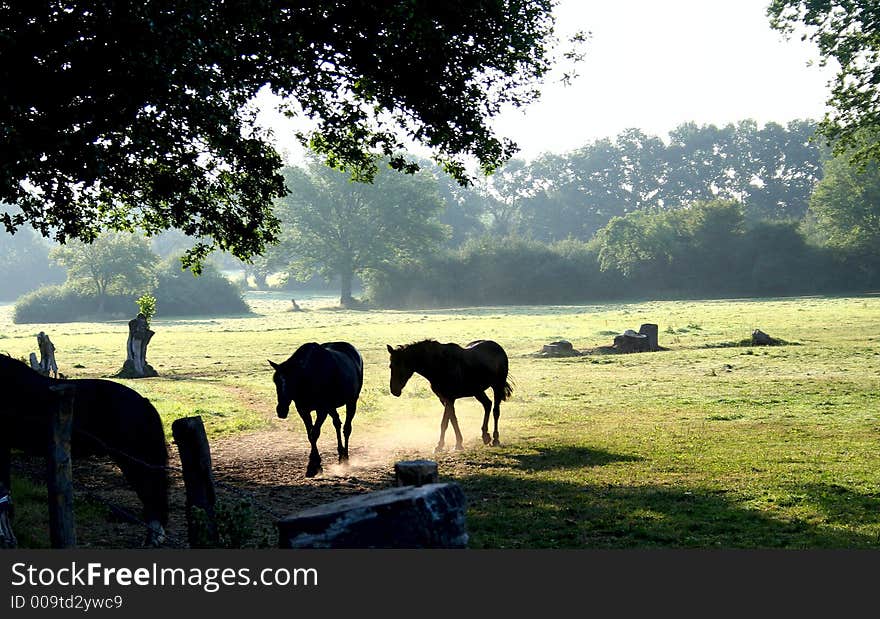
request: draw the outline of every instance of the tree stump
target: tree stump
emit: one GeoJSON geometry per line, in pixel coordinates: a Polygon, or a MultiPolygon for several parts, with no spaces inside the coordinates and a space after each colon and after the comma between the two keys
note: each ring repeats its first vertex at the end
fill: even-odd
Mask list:
{"type": "Polygon", "coordinates": [[[647,336],[648,340],[647,345],[649,351],[655,351],[659,350],[659,328],[657,324],[648,323],[640,325],[639,333],[647,336]]]}
{"type": "Polygon", "coordinates": [[[439,479],[437,462],[429,460],[415,460],[411,461],[401,461],[396,463],[394,468],[396,480],[398,486],[420,486],[433,483],[438,483],[439,479]]]}
{"type": "Polygon", "coordinates": [[[779,342],[773,338],[759,329],[755,329],[751,335],[751,341],[753,345],[774,345],[779,342]]]}
{"type": "Polygon", "coordinates": [[[36,371],[45,376],[49,376],[58,377],[58,370],[55,358],[55,347],[48,335],[41,331],[37,336],[38,348],[40,356],[39,363],[35,353],[30,354],[29,359],[31,367],[36,371]]]}
{"type": "Polygon", "coordinates": [[[115,377],[126,378],[138,378],[159,376],[158,374],[147,361],[147,347],[155,332],[149,329],[149,325],[143,313],[139,313],[135,319],[128,322],[129,334],[126,347],[127,357],[122,369],[117,373],[115,377]]]}
{"type": "Polygon", "coordinates": [[[465,496],[458,484],[448,483],[394,488],[352,497],[308,509],[281,520],[277,523],[279,531],[279,546],[283,548],[465,548],[469,539],[465,529],[465,496]]]}
{"type": "Polygon", "coordinates": [[[630,329],[619,335],[615,336],[613,346],[616,351],[623,353],[628,353],[645,352],[649,351],[649,340],[648,336],[636,332],[630,329]]]}

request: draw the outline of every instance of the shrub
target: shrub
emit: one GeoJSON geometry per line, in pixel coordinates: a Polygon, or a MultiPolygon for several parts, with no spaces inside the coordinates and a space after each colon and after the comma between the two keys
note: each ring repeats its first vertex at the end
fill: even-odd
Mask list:
{"type": "Polygon", "coordinates": [[[241,291],[211,264],[204,265],[200,276],[195,276],[190,272],[181,268],[179,260],[171,259],[163,264],[158,276],[158,285],[154,293],[156,300],[158,314],[162,316],[226,315],[247,313],[251,310],[242,297],[241,291]]]}
{"type": "Polygon", "coordinates": [[[67,322],[113,318],[123,318],[131,313],[132,300],[131,296],[121,295],[107,295],[104,300],[103,313],[99,313],[100,302],[97,296],[72,289],[68,287],[55,285],[43,287],[19,298],[14,307],[13,322],[21,324],[67,322]]]}

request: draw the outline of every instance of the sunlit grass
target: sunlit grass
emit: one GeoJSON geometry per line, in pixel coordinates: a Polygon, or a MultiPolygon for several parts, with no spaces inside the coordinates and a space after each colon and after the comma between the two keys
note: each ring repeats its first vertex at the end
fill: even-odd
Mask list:
{"type": "MultiPolygon", "coordinates": [[[[262,298],[251,317],[178,321],[156,319],[148,357],[161,377],[127,383],[152,400],[167,426],[177,417],[202,414],[212,438],[278,426],[274,414],[275,395],[267,359],[284,360],[304,341],[349,340],[364,354],[366,379],[353,439],[360,445],[388,446],[390,457],[429,457],[438,435],[441,407],[423,379],[415,376],[399,399],[389,395],[386,346],[428,338],[463,343],[480,338],[495,339],[509,351],[514,397],[502,406],[501,448],[487,448],[478,440],[483,409],[472,399],[457,404],[466,451],[437,455],[443,479],[461,482],[469,499],[468,525],[474,547],[619,547],[642,546],[752,547],[877,547],[880,539],[880,297],[853,298],[793,298],[762,300],[671,301],[580,306],[480,308],[415,311],[353,311],[325,309],[329,302],[299,302],[308,311],[288,313],[289,300],[262,298]],[[610,344],[614,334],[647,322],[658,323],[663,352],[620,356],[598,355],[553,359],[532,356],[546,343],[565,338],[580,350],[610,344]],[[768,348],[717,346],[746,339],[756,327],[793,345],[768,348]]],[[[53,338],[61,371],[73,377],[106,377],[122,367],[127,329],[124,322],[13,326],[8,306],[0,309],[0,349],[22,358],[37,348],[35,334],[42,329],[53,338]]]]}

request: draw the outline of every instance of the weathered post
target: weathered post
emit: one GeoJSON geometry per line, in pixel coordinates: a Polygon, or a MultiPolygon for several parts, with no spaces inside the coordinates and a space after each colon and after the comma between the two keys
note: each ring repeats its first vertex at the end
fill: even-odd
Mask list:
{"type": "Polygon", "coordinates": [[[35,353],[30,353],[29,360],[32,369],[46,376],[51,376],[58,377],[58,370],[55,358],[55,347],[48,335],[41,331],[37,336],[38,348],[40,355],[39,362],[35,353]]]}
{"type": "Polygon", "coordinates": [[[11,491],[11,449],[9,445],[0,443],[0,548],[16,548],[17,542],[12,527],[12,522],[14,514],[13,509],[11,491]]]}
{"type": "Polygon", "coordinates": [[[49,441],[47,463],[47,481],[50,531],[50,543],[53,548],[72,548],[76,546],[75,522],[73,504],[72,472],[71,461],[71,438],[73,426],[73,409],[75,393],[75,387],[71,385],[54,385],[49,388],[57,397],[58,405],[52,414],[49,426],[49,441]]]}
{"type": "Polygon", "coordinates": [[[11,449],[10,445],[0,442],[0,485],[3,485],[7,490],[11,490],[11,449]]]}
{"type": "Polygon", "coordinates": [[[219,541],[215,509],[215,493],[209,444],[201,417],[195,416],[175,420],[172,424],[172,434],[179,451],[186,493],[186,514],[190,547],[201,548],[216,546],[219,541]],[[196,513],[196,508],[205,516],[201,519],[196,513]]]}
{"type": "Polygon", "coordinates": [[[17,541],[12,528],[13,511],[11,493],[7,486],[0,483],[0,549],[17,548],[17,541]]]}
{"type": "Polygon", "coordinates": [[[400,461],[396,463],[394,469],[397,486],[420,486],[439,482],[438,467],[436,462],[429,460],[414,460],[410,461],[400,461]]]}

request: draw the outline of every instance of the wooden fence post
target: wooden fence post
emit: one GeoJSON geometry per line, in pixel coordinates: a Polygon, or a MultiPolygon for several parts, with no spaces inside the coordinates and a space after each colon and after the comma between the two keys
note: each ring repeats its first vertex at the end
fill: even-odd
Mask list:
{"type": "Polygon", "coordinates": [[[176,419],[172,424],[172,433],[179,452],[186,492],[186,514],[188,526],[188,535],[190,546],[194,548],[215,547],[219,541],[215,510],[215,493],[209,445],[201,416],[176,419]],[[201,510],[205,516],[203,520],[196,515],[194,508],[201,510]]]}
{"type": "Polygon", "coordinates": [[[8,491],[11,490],[11,446],[0,442],[0,485],[4,486],[8,491]]]}
{"type": "Polygon", "coordinates": [[[11,492],[7,486],[0,482],[0,549],[17,548],[17,541],[12,528],[13,513],[11,492]]]}
{"type": "Polygon", "coordinates": [[[47,463],[47,480],[50,532],[50,540],[52,548],[72,548],[76,546],[75,520],[74,516],[71,459],[71,438],[73,423],[73,411],[75,388],[71,385],[56,385],[49,388],[58,397],[58,405],[51,417],[47,463]]]}

